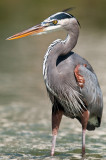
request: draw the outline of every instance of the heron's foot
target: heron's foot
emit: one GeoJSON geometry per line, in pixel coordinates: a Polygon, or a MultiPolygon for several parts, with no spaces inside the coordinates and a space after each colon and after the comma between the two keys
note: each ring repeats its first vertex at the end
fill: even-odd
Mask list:
{"type": "Polygon", "coordinates": [[[51,151],[51,156],[54,156],[54,151],[51,151]]]}
{"type": "Polygon", "coordinates": [[[51,156],[53,156],[55,151],[56,139],[57,135],[53,135],[52,144],[51,152],[51,156]]]}
{"type": "MultiPolygon", "coordinates": [[[[84,77],[79,73],[79,69],[80,65],[77,65],[74,71],[76,79],[77,79],[78,85],[82,88],[83,88],[85,81],[84,77]]],[[[83,65],[86,67],[86,64],[83,65]]]]}
{"type": "Polygon", "coordinates": [[[85,146],[83,146],[82,149],[82,157],[85,157],[85,146]]]}
{"type": "Polygon", "coordinates": [[[81,160],[85,160],[86,158],[86,154],[84,153],[82,153],[82,157],[81,160]]]}

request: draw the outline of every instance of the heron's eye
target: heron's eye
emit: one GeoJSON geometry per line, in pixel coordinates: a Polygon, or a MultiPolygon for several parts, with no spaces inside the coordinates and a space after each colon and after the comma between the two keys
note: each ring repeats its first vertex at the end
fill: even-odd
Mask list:
{"type": "Polygon", "coordinates": [[[52,22],[55,26],[58,22],[57,20],[53,20],[52,22]]]}

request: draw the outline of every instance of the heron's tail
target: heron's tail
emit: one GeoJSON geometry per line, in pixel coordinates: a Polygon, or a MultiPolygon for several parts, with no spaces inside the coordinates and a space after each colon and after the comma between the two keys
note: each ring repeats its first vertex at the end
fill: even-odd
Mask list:
{"type": "Polygon", "coordinates": [[[96,127],[100,127],[101,122],[101,118],[99,117],[93,117],[89,119],[87,126],[87,130],[91,131],[96,129],[94,128],[96,127]]]}

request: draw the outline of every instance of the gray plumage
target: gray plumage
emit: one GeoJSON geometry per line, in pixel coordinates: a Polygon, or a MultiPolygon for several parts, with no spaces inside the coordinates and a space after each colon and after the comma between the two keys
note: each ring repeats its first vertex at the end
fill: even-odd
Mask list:
{"type": "MultiPolygon", "coordinates": [[[[79,34],[79,23],[73,16],[63,12],[60,12],[50,17],[43,22],[45,24],[49,22],[51,22],[50,23],[56,19],[58,28],[61,27],[61,28],[66,30],[68,34],[67,38],[63,41],[59,39],[59,40],[54,41],[49,47],[44,58],[43,71],[44,79],[48,94],[52,103],[52,131],[53,137],[52,144],[51,155],[54,155],[55,146],[56,142],[56,138],[60,123],[63,114],[68,117],[78,119],[82,126],[82,156],[86,155],[85,154],[85,133],[86,129],[90,130],[94,130],[95,128],[100,126],[101,122],[103,107],[103,98],[102,94],[97,77],[93,69],[87,60],[86,60],[77,54],[72,51],[72,50],[75,46],[76,45],[79,34]]],[[[54,27],[55,30],[57,28],[55,27],[54,27]]],[[[53,23],[52,26],[53,27],[53,23]]]]}

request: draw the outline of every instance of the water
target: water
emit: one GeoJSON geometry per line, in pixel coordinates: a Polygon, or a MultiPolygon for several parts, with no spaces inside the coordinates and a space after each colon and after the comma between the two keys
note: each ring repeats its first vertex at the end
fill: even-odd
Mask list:
{"type": "Polygon", "coordinates": [[[66,34],[62,32],[58,32],[51,34],[40,36],[34,36],[12,41],[5,41],[5,38],[15,33],[32,26],[38,23],[51,14],[69,7],[76,7],[75,11],[72,11],[79,20],[81,24],[81,31],[78,43],[74,51],[78,53],[89,61],[97,74],[104,97],[104,109],[101,127],[91,132],[87,131],[86,136],[86,159],[91,160],[99,160],[106,159],[106,107],[105,109],[106,101],[106,48],[106,33],[102,30],[106,25],[105,16],[106,18],[105,0],[100,3],[99,0],[94,2],[86,1],[82,2],[65,0],[60,2],[56,0],[52,1],[26,1],[10,1],[6,0],[0,2],[0,160],[7,160],[11,159],[16,160],[31,160],[35,159],[52,160],[71,160],[69,159],[76,160],[81,159],[81,126],[78,121],[63,117],[57,139],[56,149],[54,157],[50,157],[51,141],[51,104],[47,95],[43,80],[42,69],[43,58],[49,44],[56,39],[61,38],[65,38],[66,34]],[[87,30],[90,26],[91,30],[87,30]]]}

